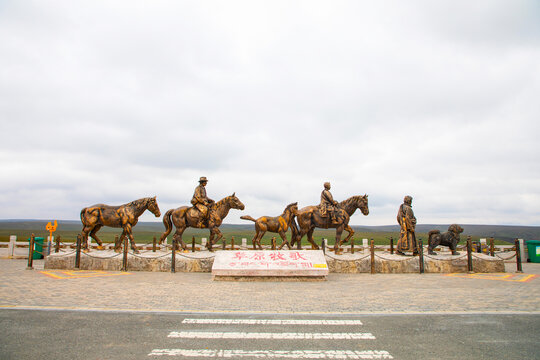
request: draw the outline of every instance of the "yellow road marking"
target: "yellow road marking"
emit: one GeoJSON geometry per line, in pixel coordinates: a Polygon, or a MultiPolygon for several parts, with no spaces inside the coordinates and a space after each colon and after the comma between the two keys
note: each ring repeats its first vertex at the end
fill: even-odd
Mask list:
{"type": "Polygon", "coordinates": [[[465,278],[487,280],[509,281],[516,282],[528,282],[540,276],[536,274],[517,274],[495,273],[475,273],[471,274],[461,273],[451,273],[444,276],[447,276],[465,278]]]}
{"type": "Polygon", "coordinates": [[[112,276],[131,275],[131,273],[125,272],[113,272],[94,270],[54,270],[52,271],[40,271],[40,273],[55,279],[71,279],[82,278],[99,277],[112,276]]]}

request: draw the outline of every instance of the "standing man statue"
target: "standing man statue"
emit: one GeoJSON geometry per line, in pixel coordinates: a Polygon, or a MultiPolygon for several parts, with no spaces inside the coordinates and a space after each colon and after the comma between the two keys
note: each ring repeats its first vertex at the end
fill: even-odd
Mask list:
{"type": "Polygon", "coordinates": [[[192,199],[191,204],[198,210],[201,215],[198,222],[197,227],[202,228],[204,225],[204,220],[212,215],[212,208],[215,201],[207,197],[206,191],[205,187],[208,181],[206,177],[200,177],[199,184],[196,188],[192,199]]]}
{"type": "Polygon", "coordinates": [[[397,244],[397,254],[404,255],[404,251],[413,251],[413,256],[418,255],[418,251],[415,233],[416,222],[417,222],[412,209],[412,197],[408,195],[404,197],[404,203],[400,207],[397,216],[397,220],[401,227],[400,234],[400,238],[397,244]]]}
{"type": "Polygon", "coordinates": [[[333,225],[338,223],[337,215],[336,215],[338,203],[337,201],[334,201],[333,197],[330,191],[331,186],[329,182],[324,182],[324,189],[321,194],[320,210],[323,217],[326,217],[329,212],[331,219],[333,225]]]}

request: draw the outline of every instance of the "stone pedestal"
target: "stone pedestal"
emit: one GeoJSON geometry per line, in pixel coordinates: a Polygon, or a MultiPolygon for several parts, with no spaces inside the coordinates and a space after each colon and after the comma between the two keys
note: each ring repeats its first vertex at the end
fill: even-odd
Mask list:
{"type": "MultiPolygon", "coordinates": [[[[298,277],[304,276],[297,272],[311,273],[311,276],[321,276],[325,277],[328,272],[337,273],[370,273],[371,269],[370,254],[354,253],[346,253],[337,256],[328,252],[325,258],[314,258],[315,254],[322,255],[322,251],[219,251],[212,253],[207,251],[184,253],[180,252],[176,254],[175,268],[177,272],[211,272],[215,256],[223,254],[223,261],[229,262],[227,266],[217,264],[215,268],[218,276],[240,277],[258,275],[261,279],[265,276],[298,277]],[[279,262],[295,263],[295,260],[287,260],[286,253],[311,254],[306,257],[297,257],[299,265],[293,265],[298,268],[286,270],[287,265],[281,269],[273,268],[269,264],[264,264],[265,259],[271,259],[273,255],[279,262]],[[261,262],[258,267],[251,264],[249,257],[259,256],[261,262]],[[245,254],[248,258],[238,255],[243,259],[234,259],[237,253],[245,254]],[[306,271],[297,267],[305,266],[306,271]],[[283,260],[277,254],[282,254],[283,260]],[[260,255],[265,255],[263,260],[260,255]],[[284,276],[278,273],[283,272],[284,276]]],[[[375,273],[419,273],[419,257],[392,255],[386,252],[375,252],[375,273]]],[[[171,272],[171,252],[159,251],[155,252],[149,251],[136,255],[128,254],[128,271],[156,271],[171,272]]],[[[122,267],[122,254],[118,254],[111,250],[94,250],[88,253],[81,253],[81,270],[95,270],[120,271],[122,267]]],[[[456,256],[445,253],[424,258],[425,273],[467,273],[467,259],[464,253],[456,256]]],[[[504,261],[498,258],[483,254],[473,253],[473,272],[489,273],[504,272],[504,261]]],[[[75,252],[67,255],[61,252],[51,254],[45,258],[45,269],[73,269],[75,264],[75,252]]]]}
{"type": "MultiPolygon", "coordinates": [[[[128,271],[139,271],[170,272],[172,256],[170,252],[156,251],[158,252],[147,252],[138,256],[128,253],[127,265],[128,271]]],[[[110,250],[100,250],[87,253],[81,252],[81,257],[80,270],[122,271],[122,254],[118,254],[110,250]]],[[[176,272],[210,272],[213,263],[214,255],[208,252],[198,252],[194,253],[176,253],[175,268],[176,272]]],[[[73,269],[75,265],[75,254],[65,255],[61,253],[53,253],[45,259],[44,269],[73,269]]]]}
{"type": "Polygon", "coordinates": [[[217,253],[212,269],[212,275],[215,280],[222,280],[226,279],[237,280],[244,277],[254,279],[259,277],[266,280],[274,278],[313,278],[324,279],[328,274],[328,267],[324,255],[322,251],[293,250],[283,250],[281,251],[222,251],[217,253]]]}
{"type": "MultiPolygon", "coordinates": [[[[403,256],[395,254],[383,253],[375,252],[375,273],[419,273],[419,256],[403,256]]],[[[333,255],[327,255],[327,261],[330,272],[337,273],[369,273],[371,269],[370,255],[346,253],[337,257],[333,255]]],[[[467,258],[465,254],[454,256],[449,254],[432,255],[424,257],[424,265],[425,273],[463,273],[467,272],[467,258]]],[[[474,272],[488,273],[501,272],[505,272],[504,261],[484,254],[477,254],[475,253],[473,257],[473,268],[474,272]]]]}

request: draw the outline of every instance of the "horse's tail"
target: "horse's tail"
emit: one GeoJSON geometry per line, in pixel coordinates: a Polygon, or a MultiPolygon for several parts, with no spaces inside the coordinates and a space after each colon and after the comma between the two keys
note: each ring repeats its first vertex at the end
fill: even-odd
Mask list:
{"type": "Polygon", "coordinates": [[[291,240],[291,241],[293,245],[295,241],[297,238],[299,242],[300,239],[299,238],[299,232],[297,224],[294,216],[293,216],[290,223],[291,233],[292,231],[291,240]]]}
{"type": "Polygon", "coordinates": [[[163,240],[171,233],[172,227],[171,215],[174,210],[175,209],[170,209],[164,214],[163,218],[163,222],[166,229],[164,233],[160,236],[159,244],[162,244],[163,240]]]}
{"type": "Polygon", "coordinates": [[[80,213],[80,218],[82,223],[84,224],[83,218],[84,214],[85,213],[87,208],[83,208],[80,213]]]}
{"type": "Polygon", "coordinates": [[[252,217],[248,215],[243,215],[245,216],[241,216],[240,218],[245,220],[249,220],[254,222],[258,221],[252,217]]]}

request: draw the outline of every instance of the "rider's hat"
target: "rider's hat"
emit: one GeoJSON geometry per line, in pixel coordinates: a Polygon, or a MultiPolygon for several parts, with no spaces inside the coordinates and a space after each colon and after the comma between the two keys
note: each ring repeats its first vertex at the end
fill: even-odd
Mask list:
{"type": "Polygon", "coordinates": [[[200,177],[199,183],[200,181],[200,183],[203,182],[208,182],[207,178],[205,177],[200,177]]]}

